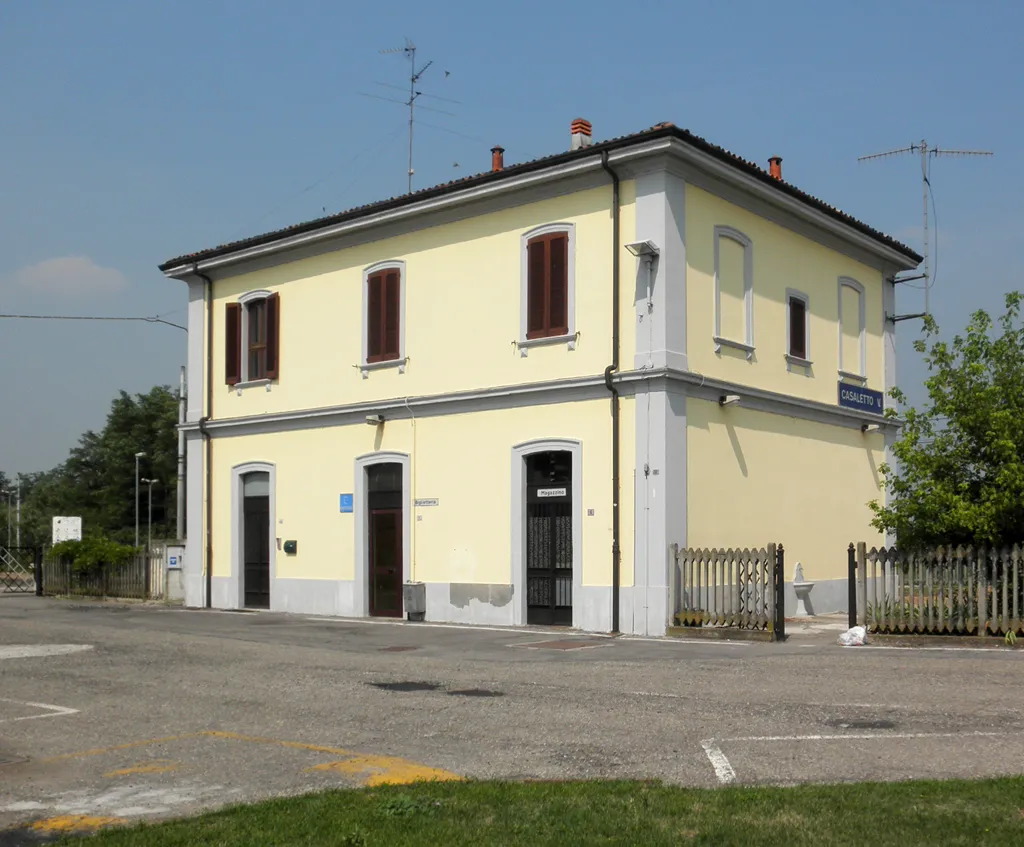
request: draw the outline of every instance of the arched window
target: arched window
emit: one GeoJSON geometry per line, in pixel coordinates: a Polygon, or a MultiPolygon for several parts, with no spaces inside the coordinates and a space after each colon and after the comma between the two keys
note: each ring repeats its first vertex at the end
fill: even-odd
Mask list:
{"type": "Polygon", "coordinates": [[[753,248],[751,238],[732,227],[719,225],[714,227],[714,251],[715,319],[714,340],[717,352],[724,346],[744,350],[749,360],[754,350],[753,321],[753,248]]]}
{"type": "Polygon", "coordinates": [[[227,304],[225,311],[225,380],[228,385],[275,379],[279,378],[280,350],[280,294],[264,291],[253,291],[244,295],[236,302],[227,304]]]}
{"type": "Polygon", "coordinates": [[[838,281],[838,323],[839,334],[838,369],[840,376],[865,382],[867,377],[866,364],[866,311],[864,286],[856,280],[849,277],[840,277],[838,281]]]}

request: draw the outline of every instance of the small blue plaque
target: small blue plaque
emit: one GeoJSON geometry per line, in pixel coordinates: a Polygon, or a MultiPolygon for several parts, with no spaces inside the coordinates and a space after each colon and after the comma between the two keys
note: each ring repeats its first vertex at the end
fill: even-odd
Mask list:
{"type": "Polygon", "coordinates": [[[350,493],[344,493],[340,495],[340,513],[353,513],[354,495],[350,493]]]}
{"type": "Polygon", "coordinates": [[[884,408],[884,396],[881,392],[842,382],[838,382],[838,401],[840,406],[877,415],[883,414],[884,408]]]}

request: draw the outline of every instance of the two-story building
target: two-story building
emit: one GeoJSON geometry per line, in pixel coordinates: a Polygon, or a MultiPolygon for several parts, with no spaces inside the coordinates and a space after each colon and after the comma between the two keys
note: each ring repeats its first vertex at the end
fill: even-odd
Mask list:
{"type": "Polygon", "coordinates": [[[566,623],[586,630],[663,634],[667,623],[668,547],[752,547],[782,541],[790,564],[801,561],[819,611],[845,607],[846,544],[873,536],[867,502],[880,496],[878,469],[894,430],[879,414],[878,394],[894,381],[894,275],[920,263],[916,252],[782,180],[778,158],[767,171],[670,124],[595,144],[587,121],[575,120],[566,152],[506,168],[496,147],[489,172],[167,261],[160,269],[189,287],[186,603],[231,609],[248,607],[342,616],[403,616],[403,584],[423,584],[426,620],[508,625],[566,623]]]}

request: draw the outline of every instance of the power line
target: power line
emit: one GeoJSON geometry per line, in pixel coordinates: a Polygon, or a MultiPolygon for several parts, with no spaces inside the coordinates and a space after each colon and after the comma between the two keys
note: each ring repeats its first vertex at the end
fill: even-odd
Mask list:
{"type": "Polygon", "coordinates": [[[146,317],[118,316],[82,316],[46,315],[0,314],[0,319],[47,320],[90,321],[131,321],[163,324],[188,332],[187,327],[165,320],[158,316],[146,317]]]}

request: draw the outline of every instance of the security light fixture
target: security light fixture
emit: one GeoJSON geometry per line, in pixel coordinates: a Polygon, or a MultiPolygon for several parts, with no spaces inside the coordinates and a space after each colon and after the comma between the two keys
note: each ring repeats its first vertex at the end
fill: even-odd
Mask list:
{"type": "Polygon", "coordinates": [[[657,245],[653,242],[648,240],[625,244],[627,250],[635,257],[651,259],[659,255],[660,251],[657,245]]]}
{"type": "Polygon", "coordinates": [[[861,431],[866,434],[878,432],[880,429],[879,425],[875,424],[868,424],[866,423],[861,425],[861,431]]]}
{"type": "Polygon", "coordinates": [[[367,415],[365,419],[366,424],[376,426],[381,424],[384,422],[384,418],[381,415],[377,414],[375,415],[367,415]]]}
{"type": "Polygon", "coordinates": [[[740,401],[740,396],[735,394],[729,394],[727,395],[720,395],[719,402],[720,406],[725,406],[736,403],[740,401]]]}

